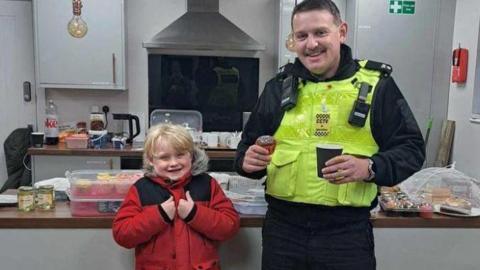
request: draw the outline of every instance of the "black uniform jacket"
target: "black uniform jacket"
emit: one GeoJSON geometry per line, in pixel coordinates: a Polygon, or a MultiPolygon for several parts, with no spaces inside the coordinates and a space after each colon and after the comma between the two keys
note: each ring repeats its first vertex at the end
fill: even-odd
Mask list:
{"type": "MultiPolygon", "coordinates": [[[[371,157],[374,162],[373,168],[376,173],[375,183],[380,186],[394,186],[407,178],[415,172],[421,169],[425,156],[425,146],[421,132],[410,108],[392,77],[387,76],[379,81],[372,101],[370,123],[373,136],[379,147],[379,151],[371,157]]],[[[266,170],[251,173],[247,173],[242,170],[242,165],[245,153],[249,146],[255,143],[256,138],[262,135],[273,135],[281,123],[284,113],[280,106],[281,94],[281,80],[283,73],[292,74],[304,80],[315,82],[323,81],[309,72],[297,58],[294,64],[287,66],[283,72],[267,82],[263,91],[257,102],[243,131],[241,141],[238,146],[235,161],[235,168],[238,173],[244,176],[257,179],[262,177],[266,174],[266,170]]],[[[334,76],[324,81],[332,81],[341,80],[351,77],[359,68],[358,63],[352,59],[350,48],[346,45],[341,45],[341,58],[339,68],[334,76]]]]}

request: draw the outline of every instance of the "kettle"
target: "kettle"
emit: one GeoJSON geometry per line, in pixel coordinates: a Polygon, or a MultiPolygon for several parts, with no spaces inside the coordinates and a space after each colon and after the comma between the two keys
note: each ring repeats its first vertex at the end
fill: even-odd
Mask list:
{"type": "Polygon", "coordinates": [[[128,120],[128,124],[129,136],[126,141],[126,143],[130,144],[133,142],[133,138],[140,134],[140,127],[139,120],[138,116],[132,114],[122,113],[113,113],[112,115],[114,120],[128,120]],[[135,121],[135,134],[133,134],[133,121],[135,121]]]}

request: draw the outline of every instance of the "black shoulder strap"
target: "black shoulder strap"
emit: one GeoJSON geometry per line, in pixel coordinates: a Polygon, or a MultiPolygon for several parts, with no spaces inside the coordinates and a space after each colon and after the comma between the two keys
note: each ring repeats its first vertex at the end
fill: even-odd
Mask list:
{"type": "Polygon", "coordinates": [[[364,67],[367,69],[373,70],[381,72],[384,77],[389,77],[393,70],[391,65],[379,62],[368,60],[367,61],[364,67]]]}
{"type": "Polygon", "coordinates": [[[290,76],[291,71],[293,68],[294,64],[292,63],[287,63],[287,64],[279,68],[279,72],[276,76],[277,80],[281,80],[285,79],[289,74],[290,76]]]}

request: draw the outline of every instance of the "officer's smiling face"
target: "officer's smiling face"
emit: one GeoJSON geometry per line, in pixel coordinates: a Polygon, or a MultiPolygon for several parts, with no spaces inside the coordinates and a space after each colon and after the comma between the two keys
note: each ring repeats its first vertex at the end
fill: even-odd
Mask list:
{"type": "Polygon", "coordinates": [[[295,46],[295,51],[299,59],[309,71],[324,78],[329,78],[334,75],[339,65],[340,59],[340,45],[346,41],[347,25],[343,22],[338,25],[335,24],[334,16],[329,12],[325,10],[313,10],[298,13],[293,16],[292,23],[295,46]]]}

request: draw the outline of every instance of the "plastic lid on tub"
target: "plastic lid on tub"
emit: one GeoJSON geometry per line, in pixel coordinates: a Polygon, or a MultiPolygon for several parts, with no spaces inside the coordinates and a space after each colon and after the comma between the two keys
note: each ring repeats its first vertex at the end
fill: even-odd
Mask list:
{"type": "Polygon", "coordinates": [[[203,121],[202,116],[200,112],[195,110],[172,110],[156,109],[151,112],[150,117],[150,126],[153,126],[157,124],[166,123],[170,123],[180,125],[186,125],[191,128],[193,128],[197,131],[202,131],[202,127],[203,121]]]}
{"type": "Polygon", "coordinates": [[[106,130],[90,130],[88,131],[89,135],[94,136],[92,135],[102,136],[107,134],[109,132],[106,130]]]}

